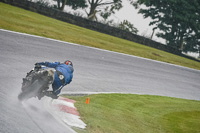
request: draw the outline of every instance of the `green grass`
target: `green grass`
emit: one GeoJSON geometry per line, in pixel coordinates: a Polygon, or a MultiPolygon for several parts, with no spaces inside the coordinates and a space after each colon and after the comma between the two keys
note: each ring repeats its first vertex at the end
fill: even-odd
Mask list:
{"type": "MultiPolygon", "coordinates": [[[[90,95],[90,103],[88,106],[85,102],[87,97],[73,97],[77,102],[75,105],[79,110],[82,120],[87,124],[87,128],[85,130],[75,129],[79,132],[104,133],[144,133],[162,133],[166,132],[173,133],[193,133],[200,132],[200,102],[173,98],[154,96],[144,96],[129,94],[101,94],[97,95],[90,95]]],[[[200,69],[200,63],[149,47],[132,42],[97,32],[63,22],[42,15],[9,5],[0,2],[0,28],[15,31],[42,36],[75,43],[83,45],[95,47],[143,57],[175,64],[197,69],[200,69]]]]}
{"type": "Polygon", "coordinates": [[[90,46],[103,49],[119,52],[132,55],[143,57],[156,60],[170,63],[188,67],[200,70],[200,63],[195,61],[194,61],[156,49],[136,43],[104,34],[90,30],[77,26],[67,23],[51,18],[32,12],[6,4],[0,2],[0,28],[15,31],[46,37],[75,43],[83,45],[90,46]]]}
{"type": "Polygon", "coordinates": [[[79,97],[65,96],[77,101],[75,105],[80,113],[81,118],[87,125],[86,129],[83,130],[79,129],[74,129],[80,133],[196,133],[200,132],[200,101],[188,100],[175,98],[156,96],[145,95],[125,94],[98,94],[94,95],[79,97]],[[84,104],[88,96],[90,99],[90,104],[84,104]]]}

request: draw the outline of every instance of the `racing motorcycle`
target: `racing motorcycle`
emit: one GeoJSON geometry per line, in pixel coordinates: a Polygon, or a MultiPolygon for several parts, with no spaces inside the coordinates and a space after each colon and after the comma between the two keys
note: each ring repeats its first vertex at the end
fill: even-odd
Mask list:
{"type": "Polygon", "coordinates": [[[38,97],[39,101],[44,95],[51,97],[51,96],[47,95],[50,93],[46,93],[49,88],[49,85],[53,83],[54,79],[54,74],[55,70],[54,69],[45,67],[38,64],[35,64],[35,65],[34,69],[27,73],[26,77],[24,78],[23,79],[21,90],[21,91],[18,96],[18,99],[21,101],[26,100],[33,97],[38,97]]]}

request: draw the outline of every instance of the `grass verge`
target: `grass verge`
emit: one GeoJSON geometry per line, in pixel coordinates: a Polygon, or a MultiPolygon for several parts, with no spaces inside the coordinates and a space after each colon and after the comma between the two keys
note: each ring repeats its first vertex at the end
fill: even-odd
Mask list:
{"type": "Polygon", "coordinates": [[[71,42],[83,45],[114,51],[127,54],[143,57],[156,60],[170,63],[188,67],[200,70],[200,63],[175,55],[156,49],[136,43],[104,34],[90,30],[77,26],[67,23],[51,18],[32,12],[0,2],[0,28],[15,31],[46,37],[64,41],[71,42]]]}
{"type": "Polygon", "coordinates": [[[89,95],[90,100],[90,104],[84,104],[88,96],[77,97],[65,96],[77,101],[75,105],[80,113],[81,118],[87,125],[86,129],[83,130],[79,129],[74,129],[80,133],[148,133],[167,133],[165,132],[174,133],[195,133],[200,132],[200,125],[199,127],[200,119],[200,101],[187,100],[183,99],[174,98],[157,96],[144,95],[126,94],[99,94],[95,95],[89,95]]]}

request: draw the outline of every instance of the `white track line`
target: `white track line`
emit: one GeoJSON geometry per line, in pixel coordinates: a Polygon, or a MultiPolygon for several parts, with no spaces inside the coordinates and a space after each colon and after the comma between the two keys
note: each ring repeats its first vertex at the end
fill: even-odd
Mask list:
{"type": "Polygon", "coordinates": [[[106,50],[98,48],[87,46],[73,43],[69,42],[67,42],[59,40],[48,38],[40,36],[28,34],[26,33],[24,33],[13,31],[2,29],[0,29],[0,31],[3,31],[17,34],[22,35],[34,37],[39,38],[45,39],[58,42],[60,43],[71,44],[69,45],[74,45],[82,47],[84,47],[97,50],[108,52],[122,55],[127,56],[133,57],[146,60],[155,62],[169,65],[178,67],[187,69],[196,71],[200,71],[200,70],[195,69],[182,66],[168,63],[155,60],[142,57],[140,57],[132,55],[121,53],[113,51],[106,50]]]}

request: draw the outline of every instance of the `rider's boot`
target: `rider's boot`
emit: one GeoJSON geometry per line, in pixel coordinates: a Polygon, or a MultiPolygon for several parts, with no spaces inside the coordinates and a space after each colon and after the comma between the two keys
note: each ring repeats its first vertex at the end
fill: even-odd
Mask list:
{"type": "Polygon", "coordinates": [[[57,99],[58,97],[54,91],[47,91],[46,90],[45,95],[52,98],[53,99],[57,99]]]}
{"type": "Polygon", "coordinates": [[[37,95],[37,96],[40,101],[42,97],[44,97],[45,94],[42,92],[37,95]]]}

